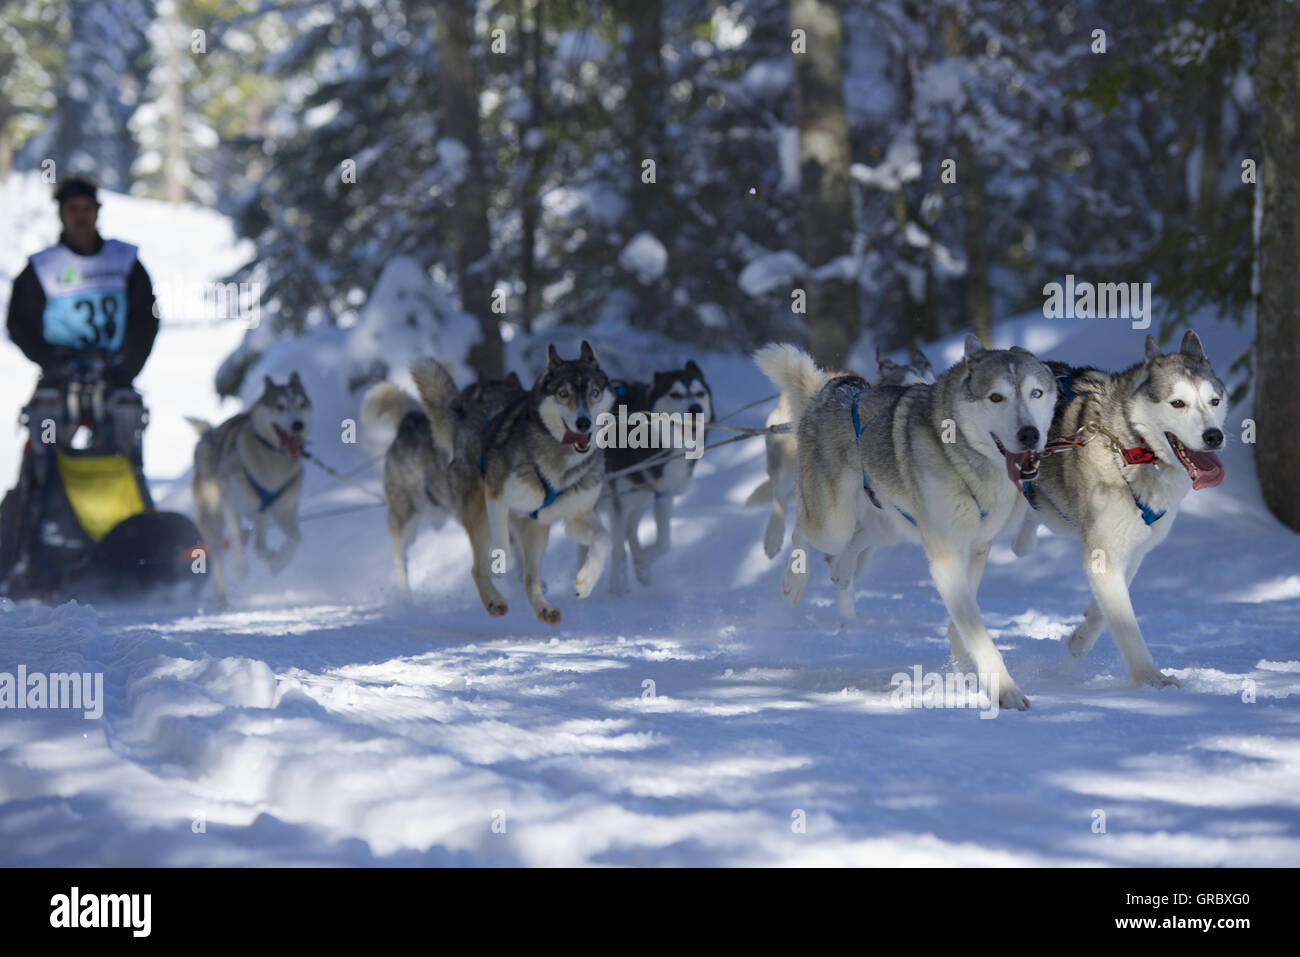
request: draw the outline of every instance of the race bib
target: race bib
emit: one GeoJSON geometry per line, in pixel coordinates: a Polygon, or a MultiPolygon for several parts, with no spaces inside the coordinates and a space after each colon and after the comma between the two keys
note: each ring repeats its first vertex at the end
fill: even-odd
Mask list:
{"type": "Polygon", "coordinates": [[[69,349],[112,353],[119,351],[124,341],[128,319],[127,294],[128,278],[136,260],[136,247],[116,240],[107,240],[98,254],[83,257],[60,243],[31,257],[32,266],[47,299],[42,318],[44,339],[49,345],[69,349]]]}
{"type": "Polygon", "coordinates": [[[92,290],[47,300],[43,316],[43,330],[45,341],[50,345],[79,350],[115,352],[121,348],[125,333],[127,304],[125,293],[120,290],[92,290]]]}

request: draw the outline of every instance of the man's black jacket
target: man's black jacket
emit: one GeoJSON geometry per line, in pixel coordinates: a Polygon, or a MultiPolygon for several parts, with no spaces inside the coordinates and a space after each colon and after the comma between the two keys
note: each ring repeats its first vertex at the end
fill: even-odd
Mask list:
{"type": "MultiPolygon", "coordinates": [[[[116,354],[117,360],[108,376],[113,385],[129,386],[142,369],[151,351],[158,329],[158,319],[154,312],[154,295],[149,275],[137,258],[128,277],[127,292],[127,326],[121,348],[116,354]]],[[[30,261],[13,283],[7,321],[10,338],[28,358],[46,370],[74,352],[45,343],[43,329],[43,315],[46,303],[46,297],[30,261]]],[[[104,240],[96,235],[95,254],[103,248],[104,240]]],[[[59,242],[67,243],[62,235],[59,242]]]]}

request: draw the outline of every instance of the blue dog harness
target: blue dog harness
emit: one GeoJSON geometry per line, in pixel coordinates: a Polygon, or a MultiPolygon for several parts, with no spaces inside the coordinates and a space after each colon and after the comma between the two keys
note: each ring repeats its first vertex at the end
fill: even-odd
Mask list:
{"type": "MultiPolygon", "coordinates": [[[[851,402],[852,419],[856,441],[860,448],[861,436],[880,414],[879,412],[865,424],[861,423],[858,403],[860,398],[868,389],[861,389],[854,393],[851,402]]],[[[872,504],[878,509],[882,507],[876,495],[870,486],[865,466],[863,466],[862,474],[863,486],[872,504]]],[[[986,518],[988,514],[980,504],[967,484],[967,491],[978,509],[981,519],[986,518]]],[[[914,518],[900,507],[895,505],[896,510],[914,527],[918,524],[914,518]]]]}
{"type": "Polygon", "coordinates": [[[244,470],[246,479],[258,497],[260,502],[258,512],[264,512],[274,504],[298,476],[291,478],[281,488],[275,491],[270,491],[259,484],[254,478],[246,466],[244,470]]]}

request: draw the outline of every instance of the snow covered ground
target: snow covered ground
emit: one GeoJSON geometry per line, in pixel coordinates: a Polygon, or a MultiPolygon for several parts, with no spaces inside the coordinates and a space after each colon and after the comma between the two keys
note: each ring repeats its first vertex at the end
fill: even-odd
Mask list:
{"type": "MultiPolygon", "coordinates": [[[[364,864],[582,864],[1297,865],[1300,857],[1300,542],[1263,509],[1249,449],[1232,428],[1223,485],[1191,495],[1167,544],[1148,559],[1134,586],[1135,607],[1158,665],[1181,677],[1183,689],[1132,688],[1109,636],[1082,663],[1069,660],[1062,643],[1088,602],[1078,543],[1045,536],[1032,558],[1016,561],[1004,539],[995,544],[979,599],[991,631],[1034,707],[985,721],[969,710],[900,710],[891,706],[891,676],[919,664],[929,672],[947,667],[946,617],[919,550],[901,546],[881,555],[857,590],[860,625],[836,631],[833,587],[817,572],[801,607],[790,609],[779,596],[780,565],[761,553],[765,512],[740,505],[764,476],[758,439],[706,453],[676,516],[673,551],[657,566],[655,583],[622,600],[569,598],[574,545],[558,532],[547,554],[547,586],[566,617],[554,631],[532,620],[514,581],[508,617],[489,619],[469,583],[467,543],[455,524],[424,532],[411,553],[415,608],[394,604],[383,514],[378,508],[304,522],[304,544],[287,572],[270,579],[256,560],[229,613],[213,613],[209,599],[136,605],[22,604],[0,613],[0,672],[103,672],[105,711],[97,721],[69,711],[0,711],[0,864],[83,865],[364,864]],[[1245,679],[1254,681],[1255,702],[1242,701],[1245,679]]],[[[188,509],[185,473],[192,445],[179,416],[229,414],[211,394],[211,375],[242,329],[165,326],[141,384],[154,415],[145,456],[166,505],[188,509]]],[[[138,243],[150,269],[218,277],[238,255],[220,218],[110,195],[104,203],[105,232],[138,243]]],[[[1143,336],[1122,322],[1026,319],[1002,323],[998,335],[1048,356],[1118,368],[1141,357],[1143,336]]],[[[328,366],[333,340],[325,337],[296,351],[317,407],[311,444],[322,460],[343,468],[367,462],[371,448],[339,444],[337,423],[356,412],[328,366]]],[[[695,355],[711,378],[720,414],[772,391],[745,356],[695,355]]],[[[0,409],[16,411],[34,379],[14,347],[0,344],[0,409]]],[[[598,329],[593,339],[611,369],[638,372],[651,348],[598,329]]],[[[304,516],[366,500],[309,470],[304,516]]],[[[1221,371],[1249,339],[1249,331],[1209,321],[1197,325],[1221,371]]],[[[18,460],[16,432],[0,448],[6,482],[18,460]]],[[[54,237],[32,226],[19,239],[26,254],[54,237]]],[[[8,276],[22,264],[11,236],[0,236],[8,276]]],[[[956,358],[956,341],[929,349],[937,368],[956,358]]],[[[659,343],[661,365],[686,354],[659,343]]],[[[761,425],[765,407],[739,419],[761,425]]],[[[377,466],[360,475],[377,488],[377,466]]],[[[277,354],[276,372],[295,361],[277,354]]]]}

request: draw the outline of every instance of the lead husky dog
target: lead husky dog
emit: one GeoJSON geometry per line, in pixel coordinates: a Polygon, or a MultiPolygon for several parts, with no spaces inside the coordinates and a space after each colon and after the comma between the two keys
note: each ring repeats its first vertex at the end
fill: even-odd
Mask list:
{"type": "Polygon", "coordinates": [[[1134,682],[1160,687],[1181,682],[1158,670],[1139,629],[1128,589],[1144,557],[1168,536],[1181,501],[1190,490],[1217,486],[1224,478],[1224,468],[1214,450],[1222,448],[1227,407],[1224,385],[1216,376],[1195,332],[1187,331],[1178,354],[1163,355],[1153,337],[1147,335],[1145,361],[1117,374],[1051,362],[1060,389],[1052,432],[1058,436],[1092,435],[1084,446],[1045,459],[1039,479],[1025,483],[1025,495],[1034,510],[1026,518],[1015,548],[1023,554],[1032,548],[1037,520],[1058,532],[1081,538],[1093,597],[1083,621],[1067,641],[1074,657],[1086,656],[1107,624],[1134,682]]]}
{"type": "MultiPolygon", "coordinates": [[[[442,527],[448,515],[464,511],[453,503],[462,502],[466,483],[458,482],[449,467],[456,454],[458,434],[463,443],[525,392],[517,375],[512,372],[503,380],[481,380],[459,392],[439,422],[442,431],[435,437],[430,419],[417,399],[390,382],[380,382],[367,392],[362,405],[362,420],[367,429],[384,420],[396,432],[384,456],[383,482],[396,586],[401,600],[410,602],[407,553],[423,519],[429,519],[436,529],[442,527]]],[[[461,457],[471,454],[469,449],[461,448],[461,457]]]]}
{"type": "MultiPolygon", "coordinates": [[[[746,499],[745,506],[770,504],[770,514],[764,537],[764,550],[769,558],[775,558],[783,546],[787,513],[794,494],[797,471],[797,436],[793,432],[770,434],[765,437],[767,479],[746,499]]],[[[917,384],[932,384],[935,380],[933,369],[927,357],[916,347],[912,347],[907,364],[896,363],[877,347],[877,386],[905,386],[917,384]]],[[[789,394],[783,391],[777,404],[764,423],[768,427],[793,421],[789,394]]],[[[852,373],[838,371],[835,375],[848,375],[852,373]]]]}
{"type": "Polygon", "coordinates": [[[591,442],[594,420],[613,405],[614,395],[590,345],[583,341],[578,360],[562,360],[553,346],[548,347],[548,367],[531,389],[483,424],[457,413],[454,404],[459,395],[448,371],[433,359],[416,364],[411,371],[436,444],[452,435],[454,447],[441,449],[448,461],[451,507],[470,540],[474,556],[472,572],[481,601],[491,616],[505,615],[509,607],[491,579],[507,572],[511,529],[522,552],[523,577],[528,600],[539,621],[556,626],[562,618],[559,610],[547,604],[542,589],[540,566],[552,523],[563,519],[571,536],[590,551],[574,582],[577,597],[587,598],[598,580],[609,554],[609,540],[595,512],[604,474],[604,452],[591,442]]]}
{"type": "Polygon", "coordinates": [[[1007,524],[1018,505],[1021,482],[1038,476],[1038,462],[1053,412],[1054,383],[1050,369],[1026,350],[987,351],[974,336],[967,337],[965,358],[930,385],[870,388],[858,375],[829,378],[801,351],[789,345],[769,345],[755,354],[758,365],[789,396],[797,428],[799,474],[796,486],[796,520],[791,558],[782,582],[783,595],[797,604],[807,583],[807,550],[810,545],[834,556],[830,574],[838,589],[841,618],[853,616],[852,576],[862,550],[903,540],[924,546],[934,582],[952,619],[948,635],[957,663],[971,662],[984,681],[995,682],[1001,707],[1024,709],[1030,704],[1015,683],[986,630],[975,597],[993,536],[1007,524]]]}
{"type": "Polygon", "coordinates": [[[186,418],[201,435],[195,449],[192,487],[198,520],[220,605],[227,603],[227,590],[223,564],[222,538],[230,539],[231,559],[237,578],[245,577],[248,569],[241,532],[241,519],[252,519],[255,551],[276,574],[288,564],[300,542],[297,513],[302,484],[304,443],[311,426],[311,403],[295,370],[286,385],[278,385],[265,376],[263,393],[247,412],[236,415],[215,428],[202,419],[186,418]],[[269,549],[265,540],[268,517],[283,532],[286,541],[278,550],[269,549]]]}
{"type": "MultiPolygon", "coordinates": [[[[671,521],[674,498],[687,490],[697,461],[679,452],[664,462],[608,481],[599,501],[600,508],[610,513],[612,546],[609,585],[610,595],[625,595],[628,584],[625,546],[630,551],[638,581],[645,586],[651,583],[650,565],[671,549],[671,521]],[[637,531],[642,515],[653,506],[657,534],[653,545],[642,546],[637,531]]],[[[688,415],[696,423],[708,423],[713,421],[712,394],[702,371],[692,359],[679,369],[656,372],[651,382],[615,383],[618,402],[626,407],[629,416],[642,411],[661,416],[675,416],[683,426],[673,425],[671,419],[660,419],[648,429],[657,429],[657,448],[636,448],[610,447],[606,452],[606,471],[618,472],[660,455],[664,449],[681,449],[687,440],[683,428],[688,415]]],[[[703,443],[703,429],[692,428],[697,443],[703,443]]],[[[585,550],[580,547],[578,561],[585,562],[585,550]]]]}

